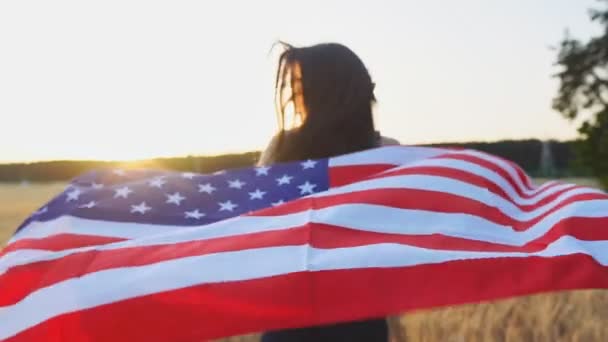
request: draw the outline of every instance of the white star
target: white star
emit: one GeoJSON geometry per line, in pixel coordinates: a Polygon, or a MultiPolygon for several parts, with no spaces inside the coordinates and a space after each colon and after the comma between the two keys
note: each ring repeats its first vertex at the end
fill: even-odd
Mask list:
{"type": "Polygon", "coordinates": [[[307,169],[314,168],[317,163],[317,162],[312,160],[308,160],[306,161],[301,163],[301,166],[304,168],[302,169],[307,169]]]}
{"type": "Polygon", "coordinates": [[[190,179],[193,179],[196,175],[196,174],[191,172],[185,172],[180,175],[184,178],[192,180],[190,179]]]}
{"type": "Polygon", "coordinates": [[[139,213],[144,214],[152,208],[148,206],[147,206],[145,202],[145,201],[137,205],[131,205],[131,213],[139,213]]]}
{"type": "Polygon", "coordinates": [[[281,177],[276,179],[277,182],[279,186],[282,185],[286,184],[290,184],[293,178],[292,176],[284,175],[281,177]]]}
{"type": "Polygon", "coordinates": [[[91,187],[94,189],[101,189],[105,186],[104,185],[100,183],[92,182],[91,187]]]}
{"type": "Polygon", "coordinates": [[[302,195],[307,194],[312,194],[314,191],[315,186],[316,188],[316,184],[312,184],[307,181],[307,182],[297,187],[299,188],[301,192],[300,194],[302,195]]]}
{"type": "Polygon", "coordinates": [[[126,174],[125,170],[120,169],[117,169],[113,170],[114,175],[123,176],[126,174]]]}
{"type": "Polygon", "coordinates": [[[198,191],[200,192],[204,192],[208,194],[210,194],[216,190],[217,189],[210,184],[211,183],[207,183],[205,184],[200,184],[198,185],[199,189],[198,191]]]}
{"type": "Polygon", "coordinates": [[[166,182],[162,176],[158,177],[156,177],[152,180],[148,182],[149,186],[152,187],[162,188],[162,187],[166,182]]]}
{"type": "Polygon", "coordinates": [[[229,185],[230,188],[241,189],[246,183],[239,180],[239,179],[235,179],[237,180],[228,181],[229,185]]]}
{"type": "Polygon", "coordinates": [[[129,187],[126,186],[115,190],[114,198],[118,198],[120,197],[124,198],[128,198],[129,194],[133,192],[129,187]]]}
{"type": "Polygon", "coordinates": [[[238,205],[233,203],[229,200],[225,202],[219,202],[220,207],[220,211],[228,211],[232,212],[238,205]]]}
{"type": "Polygon", "coordinates": [[[178,207],[181,203],[181,201],[185,200],[185,197],[183,196],[178,192],[177,192],[173,194],[166,194],[167,198],[166,204],[167,203],[172,203],[177,205],[178,207]]]}
{"type": "Polygon", "coordinates": [[[278,206],[284,204],[285,202],[282,199],[278,200],[278,201],[271,204],[274,208],[274,206],[278,206]]]}
{"type": "Polygon", "coordinates": [[[67,193],[67,195],[66,202],[70,202],[73,201],[78,200],[79,196],[81,195],[81,191],[79,189],[75,189],[67,193]]]}
{"type": "Polygon", "coordinates": [[[258,189],[256,189],[255,192],[249,192],[250,198],[250,200],[257,199],[263,199],[263,196],[267,193],[263,191],[261,191],[258,189]]]}
{"type": "Polygon", "coordinates": [[[220,175],[226,173],[226,171],[224,170],[220,170],[215,172],[214,171],[213,175],[220,175]]]}
{"type": "Polygon", "coordinates": [[[268,175],[268,171],[270,170],[270,167],[259,167],[255,169],[256,173],[256,176],[267,175],[268,175]]]}
{"type": "Polygon", "coordinates": [[[203,217],[205,216],[205,214],[200,212],[199,211],[197,208],[196,210],[190,211],[186,211],[185,213],[185,217],[186,219],[191,218],[198,220],[203,217]]]}
{"type": "Polygon", "coordinates": [[[95,201],[91,201],[85,204],[80,205],[79,208],[83,208],[90,209],[96,206],[97,203],[95,201]]]}
{"type": "Polygon", "coordinates": [[[40,209],[35,212],[34,211],[34,215],[40,215],[47,212],[48,210],[48,209],[46,206],[40,209]]]}

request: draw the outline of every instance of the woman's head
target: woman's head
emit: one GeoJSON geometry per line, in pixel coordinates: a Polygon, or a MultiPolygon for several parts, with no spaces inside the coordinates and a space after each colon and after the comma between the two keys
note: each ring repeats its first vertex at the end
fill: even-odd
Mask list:
{"type": "Polygon", "coordinates": [[[374,129],[372,113],[372,106],[375,101],[374,92],[374,84],[363,62],[348,48],[339,44],[329,43],[299,48],[284,44],[286,50],[280,55],[275,86],[277,109],[281,131],[274,161],[281,161],[311,158],[319,158],[361,150],[372,147],[374,143],[374,129]],[[287,127],[287,121],[296,122],[296,127],[287,127]],[[284,132],[290,130],[288,139],[284,132]]]}

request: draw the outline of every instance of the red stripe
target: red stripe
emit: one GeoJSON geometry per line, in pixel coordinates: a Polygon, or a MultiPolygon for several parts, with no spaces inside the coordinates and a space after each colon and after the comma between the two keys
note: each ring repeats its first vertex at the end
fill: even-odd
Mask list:
{"type": "Polygon", "coordinates": [[[422,236],[366,232],[319,224],[310,224],[306,226],[292,229],[241,235],[205,240],[154,246],[147,246],[75,253],[56,260],[38,262],[14,267],[0,276],[0,283],[13,284],[0,291],[0,307],[16,303],[32,292],[64,280],[107,269],[119,267],[140,266],[185,257],[264,247],[309,244],[318,248],[340,248],[382,243],[397,243],[433,249],[510,252],[532,252],[542,250],[550,243],[565,235],[569,235],[584,240],[608,240],[608,231],[602,228],[608,226],[608,217],[599,219],[595,218],[569,218],[555,225],[547,234],[521,247],[445,236],[437,234],[422,236]]]}
{"type": "Polygon", "coordinates": [[[256,211],[253,216],[270,216],[285,215],[304,211],[311,208],[318,209],[327,208],[342,204],[356,204],[360,203],[385,206],[394,208],[427,211],[439,213],[456,213],[473,215],[501,225],[511,226],[515,231],[524,231],[552,213],[566,206],[576,202],[601,199],[608,199],[607,195],[599,193],[595,194],[585,194],[577,195],[560,202],[553,208],[531,220],[525,221],[518,221],[506,215],[496,207],[474,200],[450,194],[424,190],[402,189],[383,189],[379,190],[369,190],[319,197],[303,198],[297,201],[289,202],[277,207],[256,211]]]}
{"type": "Polygon", "coordinates": [[[259,331],[379,317],[412,310],[483,301],[550,291],[589,288],[608,288],[608,271],[584,254],[549,258],[500,258],[488,260],[455,261],[441,264],[399,268],[376,268],[315,272],[303,272],[255,280],[202,285],[135,298],[55,317],[6,340],[15,342],[30,341],[106,341],[193,342],[259,331]]]}
{"type": "Polygon", "coordinates": [[[359,181],[370,176],[390,169],[396,167],[396,165],[390,164],[370,164],[366,165],[337,166],[330,167],[328,171],[329,183],[330,188],[332,188],[348,184],[359,181]]]}
{"type": "MultiPolygon", "coordinates": [[[[526,194],[520,186],[518,186],[514,179],[508,172],[498,165],[490,161],[477,157],[466,154],[462,154],[455,152],[447,155],[439,156],[433,158],[447,158],[461,160],[473,163],[491,170],[497,173],[507,181],[515,190],[521,197],[526,198],[532,198],[537,194],[526,194]]],[[[546,190],[541,190],[542,192],[546,190]]]]}
{"type": "Polygon", "coordinates": [[[351,247],[384,243],[394,243],[438,250],[478,251],[483,252],[519,252],[532,253],[542,251],[551,243],[564,236],[570,236],[583,241],[608,240],[608,230],[602,228],[608,226],[608,217],[600,219],[594,218],[569,218],[560,222],[552,227],[546,234],[521,246],[506,245],[499,242],[490,242],[447,236],[439,234],[417,235],[390,234],[349,229],[326,225],[315,224],[311,243],[314,247],[327,249],[351,247]]]}
{"type": "Polygon", "coordinates": [[[10,284],[7,286],[3,286],[0,292],[0,307],[13,304],[21,300],[31,292],[64,280],[90,273],[117,267],[140,266],[185,257],[256,248],[278,246],[301,245],[307,243],[309,236],[309,231],[307,227],[270,232],[264,232],[205,240],[154,246],[124,248],[109,250],[96,250],[76,253],[65,256],[59,259],[44,261],[13,267],[0,276],[0,284],[10,284]]]}
{"type": "Polygon", "coordinates": [[[36,239],[32,238],[21,239],[9,244],[0,253],[0,258],[9,252],[21,249],[39,249],[51,251],[59,251],[67,249],[85,247],[90,246],[99,245],[128,240],[123,238],[98,236],[91,235],[69,234],[64,233],[36,239]]]}
{"type": "Polygon", "coordinates": [[[534,190],[534,187],[531,179],[524,171],[520,166],[513,162],[505,159],[502,159],[507,162],[515,169],[518,176],[522,183],[530,190],[534,190]]]}
{"type": "Polygon", "coordinates": [[[572,185],[547,196],[533,204],[523,205],[515,203],[512,197],[507,194],[503,189],[494,183],[489,181],[485,178],[465,171],[449,168],[433,166],[418,166],[414,167],[408,168],[393,171],[389,171],[379,175],[374,175],[369,179],[378,179],[391,176],[418,175],[426,175],[443,177],[467,183],[476,186],[487,189],[491,192],[501,197],[517,206],[524,211],[530,211],[554,201],[558,197],[564,193],[576,189],[589,189],[587,187],[572,185]]]}

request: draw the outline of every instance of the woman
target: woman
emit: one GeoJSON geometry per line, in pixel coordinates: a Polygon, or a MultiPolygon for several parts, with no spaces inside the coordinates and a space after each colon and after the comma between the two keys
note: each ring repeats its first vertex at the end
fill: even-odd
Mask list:
{"type": "Polygon", "coordinates": [[[394,139],[380,137],[374,128],[372,107],[375,102],[374,85],[366,68],[360,59],[348,48],[340,44],[331,43],[298,48],[285,44],[286,50],[280,55],[275,85],[277,110],[280,129],[260,158],[259,164],[265,164],[306,159],[322,158],[359,151],[379,146],[382,142],[397,143],[394,139]]]}
{"type": "MultiPolygon", "coordinates": [[[[280,56],[275,85],[277,109],[280,129],[260,158],[259,165],[298,160],[324,158],[368,149],[378,146],[382,143],[382,138],[374,129],[372,107],[375,103],[374,84],[364,64],[351,50],[342,45],[331,43],[298,48],[285,44],[286,49],[280,56]]],[[[388,328],[385,318],[365,321],[297,329],[269,332],[262,337],[262,342],[297,341],[388,341],[388,328]]],[[[385,141],[396,143],[394,139],[385,141]]]]}

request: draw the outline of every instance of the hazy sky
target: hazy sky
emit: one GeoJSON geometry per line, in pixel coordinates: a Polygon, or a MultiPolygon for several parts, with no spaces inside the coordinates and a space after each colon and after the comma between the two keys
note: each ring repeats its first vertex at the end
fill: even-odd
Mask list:
{"type": "Polygon", "coordinates": [[[151,0],[57,1],[1,0],[0,6],[0,162],[62,158],[121,159],[244,151],[262,148],[276,128],[273,100],[273,81],[276,55],[268,52],[278,38],[299,45],[335,40],[352,48],[366,63],[377,85],[376,124],[381,131],[406,143],[482,140],[531,137],[567,139],[576,135],[575,126],[551,110],[550,104],[558,83],[552,77],[556,52],[552,50],[568,27],[574,36],[585,38],[598,30],[588,21],[587,9],[597,3],[591,0],[482,0],[440,1],[416,0],[374,1],[155,1],[151,0]]]}

